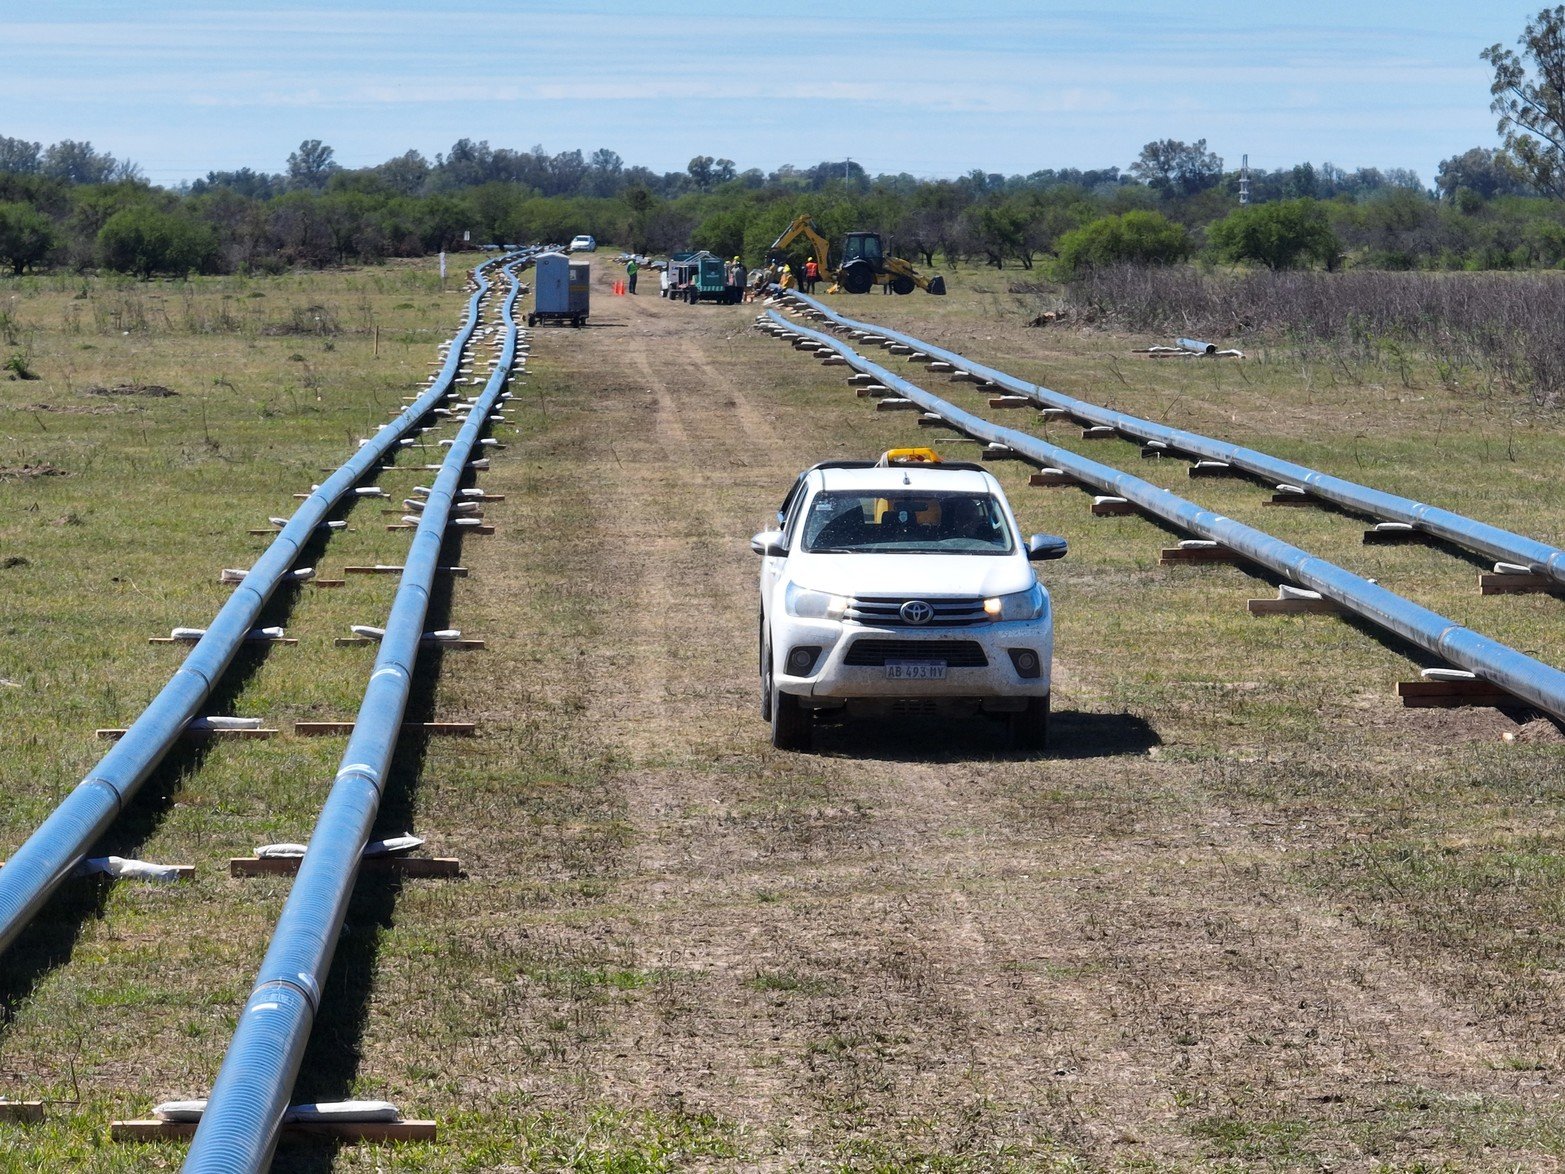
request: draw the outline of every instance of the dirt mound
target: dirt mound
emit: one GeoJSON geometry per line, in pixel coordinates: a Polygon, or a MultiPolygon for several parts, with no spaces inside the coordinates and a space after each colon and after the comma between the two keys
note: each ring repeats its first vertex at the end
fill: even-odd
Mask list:
{"type": "Polygon", "coordinates": [[[34,465],[26,464],[18,466],[0,466],[0,481],[29,479],[38,477],[57,476],[68,476],[65,470],[47,463],[41,463],[34,465]]]}
{"type": "Polygon", "coordinates": [[[1523,724],[1512,734],[1505,735],[1508,742],[1555,744],[1565,742],[1565,731],[1558,722],[1546,717],[1539,717],[1523,724]]]}
{"type": "Polygon", "coordinates": [[[84,390],[82,394],[96,396],[123,396],[172,397],[180,394],[165,386],[134,383],[123,383],[111,387],[93,387],[84,390]]]}

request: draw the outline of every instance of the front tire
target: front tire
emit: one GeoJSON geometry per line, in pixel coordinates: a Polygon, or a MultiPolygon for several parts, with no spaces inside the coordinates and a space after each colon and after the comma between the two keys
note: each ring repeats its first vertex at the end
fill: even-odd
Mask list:
{"type": "Polygon", "coordinates": [[[1029,699],[1024,709],[1009,716],[1009,727],[1013,748],[1024,751],[1040,751],[1046,748],[1050,709],[1050,695],[1029,699]]]}
{"type": "Polygon", "coordinates": [[[762,720],[770,722],[772,718],[773,706],[773,689],[770,645],[764,634],[764,619],[762,620],[763,629],[759,644],[760,708],[762,720]]]}
{"type": "Polygon", "coordinates": [[[811,749],[813,730],[813,712],[802,705],[798,697],[778,690],[774,686],[770,692],[771,704],[771,741],[773,746],[782,751],[807,752],[811,749]]]}
{"type": "Polygon", "coordinates": [[[867,293],[875,285],[875,271],[867,261],[857,260],[848,265],[842,272],[840,280],[843,287],[848,293],[857,295],[867,293]]]}

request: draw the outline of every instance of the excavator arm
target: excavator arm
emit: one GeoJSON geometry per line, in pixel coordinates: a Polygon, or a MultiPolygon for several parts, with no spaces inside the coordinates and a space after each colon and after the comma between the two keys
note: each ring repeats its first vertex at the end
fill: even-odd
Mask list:
{"type": "Polygon", "coordinates": [[[776,240],[768,251],[768,260],[774,259],[774,255],[785,250],[796,240],[802,237],[807,241],[815,255],[817,265],[823,277],[829,272],[828,261],[828,243],[818,230],[809,214],[802,214],[794,219],[776,240]]]}

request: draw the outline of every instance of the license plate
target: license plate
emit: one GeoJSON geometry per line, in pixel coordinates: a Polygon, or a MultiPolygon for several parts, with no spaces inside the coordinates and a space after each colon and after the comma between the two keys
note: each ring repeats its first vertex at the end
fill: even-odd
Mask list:
{"type": "Polygon", "coordinates": [[[888,661],[885,666],[888,680],[943,680],[946,676],[947,666],[944,662],[928,661],[888,661]]]}

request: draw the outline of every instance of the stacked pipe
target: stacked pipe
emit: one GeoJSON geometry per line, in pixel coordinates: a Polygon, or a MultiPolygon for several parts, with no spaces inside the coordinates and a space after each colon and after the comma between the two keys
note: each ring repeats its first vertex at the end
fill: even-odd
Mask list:
{"type": "MultiPolygon", "coordinates": [[[[1156,441],[1193,456],[1223,461],[1242,471],[1298,488],[1331,503],[1387,520],[1409,524],[1439,539],[1527,569],[1565,585],[1565,550],[1428,504],[1378,490],[1240,446],[1163,425],[1083,401],[1019,379],[910,336],[842,316],[815,299],[792,292],[789,297],[820,312],[841,327],[872,332],[924,352],[1011,392],[1066,411],[1074,418],[1144,441],[1156,441]]],[[[1179,344],[1205,347],[1212,344],[1182,339],[1179,344]]]]}
{"type": "Polygon", "coordinates": [[[260,1171],[270,1163],[357,876],[360,859],[377,813],[405,711],[441,548],[467,464],[505,387],[515,354],[516,330],[511,312],[520,288],[513,268],[506,268],[512,287],[501,311],[507,328],[505,346],[487,385],[456,436],[425,502],[374,665],[343,759],[300,866],[299,871],[197,1129],[184,1168],[188,1172],[260,1171]]]}
{"type": "Polygon", "coordinates": [[[1196,505],[1159,486],[1018,431],[1005,428],[960,409],[870,361],[830,335],[801,326],[769,310],[773,323],[841,353],[854,366],[971,437],[1002,446],[1041,466],[1058,468],[1083,483],[1124,499],[1190,533],[1217,542],[1248,559],[1339,603],[1346,609],[1461,668],[1474,673],[1556,717],[1565,720],[1565,672],[1483,636],[1280,539],[1196,505]]]}
{"type": "Polygon", "coordinates": [[[203,706],[300,553],[337,504],[447,395],[455,379],[461,354],[478,322],[480,293],[469,300],[466,319],[435,382],[413,404],[383,428],[306,498],[239,584],[171,679],[87,776],[10,857],[0,875],[0,951],[7,949],[159,764],[203,706]]]}

